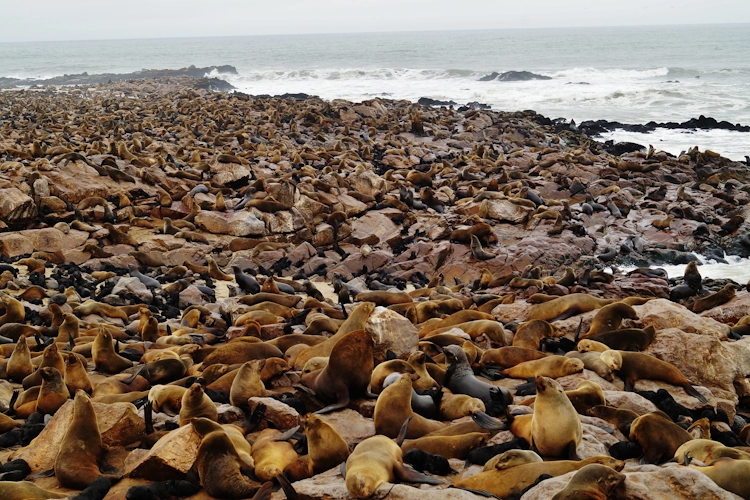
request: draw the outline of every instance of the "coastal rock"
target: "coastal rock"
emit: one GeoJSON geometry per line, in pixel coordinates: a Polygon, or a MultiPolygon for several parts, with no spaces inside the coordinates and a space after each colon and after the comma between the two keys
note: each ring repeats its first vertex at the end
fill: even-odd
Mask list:
{"type": "Polygon", "coordinates": [[[487,200],[487,217],[498,221],[516,224],[522,223],[526,221],[532,209],[525,206],[518,205],[508,200],[487,200]]]}
{"type": "Polygon", "coordinates": [[[370,316],[367,321],[365,329],[372,337],[375,343],[375,364],[381,363],[386,360],[386,353],[389,349],[398,357],[412,352],[417,347],[419,340],[419,335],[415,326],[407,319],[394,311],[378,306],[370,316]]]}
{"type": "Polygon", "coordinates": [[[112,295],[118,295],[124,293],[129,293],[134,295],[144,302],[147,303],[151,303],[153,299],[153,295],[147,287],[136,277],[121,277],[115,286],[112,291],[112,295]]]}
{"type": "Polygon", "coordinates": [[[263,404],[266,408],[264,416],[273,427],[281,430],[290,429],[300,424],[300,415],[295,409],[284,403],[272,398],[262,397],[251,397],[248,401],[248,405],[252,413],[259,404],[263,404]]]}
{"type": "Polygon", "coordinates": [[[634,308],[638,316],[641,327],[654,326],[657,332],[670,328],[675,328],[687,333],[693,333],[712,336],[718,339],[726,339],[730,330],[729,326],[721,323],[711,318],[698,315],[690,311],[683,306],[665,299],[656,299],[634,308]]]}
{"type": "MultiPolygon", "coordinates": [[[[52,469],[62,441],[73,417],[73,400],[68,400],[56,413],[40,434],[26,447],[20,449],[12,454],[12,459],[24,459],[29,465],[33,473],[44,471],[52,469]]],[[[145,423],[138,415],[134,406],[129,403],[119,403],[105,404],[92,402],[93,407],[96,414],[103,445],[108,448],[124,446],[142,439],[145,431],[145,423]]]]}
{"type": "Polygon", "coordinates": [[[371,418],[366,418],[356,411],[351,409],[346,409],[322,415],[320,417],[336,429],[336,430],[347,443],[351,447],[366,439],[375,435],[375,431],[374,424],[371,418]]]}
{"type": "Polygon", "coordinates": [[[0,219],[6,223],[19,223],[25,220],[31,219],[37,215],[37,208],[32,198],[15,187],[0,189],[0,219]]]}
{"type": "Polygon", "coordinates": [[[501,73],[493,72],[490,74],[480,78],[479,81],[504,81],[509,82],[539,80],[550,80],[553,78],[526,71],[508,71],[501,73]]]}
{"type": "Polygon", "coordinates": [[[0,249],[2,249],[2,255],[9,257],[17,257],[17,256],[30,254],[34,252],[33,242],[27,238],[18,233],[6,233],[4,234],[0,234],[0,249]]]}
{"type": "Polygon", "coordinates": [[[700,316],[713,319],[724,324],[731,324],[735,323],[745,316],[750,315],[750,293],[744,292],[738,292],[733,299],[726,303],[708,310],[700,314],[700,316]]]}
{"type": "Polygon", "coordinates": [[[658,410],[652,402],[641,396],[633,392],[615,391],[611,391],[605,390],[604,392],[607,405],[621,409],[633,411],[639,415],[643,415],[658,410]]]}
{"type": "Polygon", "coordinates": [[[214,234],[227,234],[240,237],[251,236],[261,236],[265,234],[266,226],[254,213],[247,211],[240,211],[225,215],[219,212],[207,211],[201,211],[195,217],[195,223],[200,227],[214,234]]]}
{"type": "Polygon", "coordinates": [[[171,479],[182,479],[192,466],[195,461],[201,441],[200,435],[194,430],[192,425],[188,424],[175,430],[164,436],[155,443],[150,450],[137,449],[132,452],[126,461],[124,473],[126,477],[140,478],[155,481],[161,481],[171,479]]]}
{"type": "Polygon", "coordinates": [[[382,211],[370,211],[363,216],[355,220],[351,223],[352,229],[351,236],[353,244],[361,244],[370,241],[374,236],[380,241],[385,241],[400,231],[399,227],[382,211]]]}

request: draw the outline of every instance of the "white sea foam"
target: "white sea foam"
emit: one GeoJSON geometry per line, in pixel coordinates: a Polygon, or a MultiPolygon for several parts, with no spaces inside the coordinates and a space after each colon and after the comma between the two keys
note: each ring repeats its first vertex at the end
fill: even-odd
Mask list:
{"type": "MultiPolygon", "coordinates": [[[[731,279],[742,285],[747,284],[750,280],[750,259],[736,256],[725,256],[726,263],[721,263],[696,254],[699,263],[698,270],[703,278],[716,279],[731,279]]],[[[654,265],[650,268],[659,268],[664,269],[667,273],[669,278],[683,277],[687,265],[654,265]]],[[[628,267],[619,269],[625,273],[631,271],[636,267],[628,267]]]]}

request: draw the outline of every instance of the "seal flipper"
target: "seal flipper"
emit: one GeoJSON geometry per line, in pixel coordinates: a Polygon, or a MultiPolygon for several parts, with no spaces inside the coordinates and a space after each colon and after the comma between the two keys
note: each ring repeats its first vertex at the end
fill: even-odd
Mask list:
{"type": "Polygon", "coordinates": [[[398,446],[402,446],[407,434],[408,426],[410,422],[414,415],[408,417],[402,425],[400,429],[399,433],[395,441],[398,446]]]}
{"type": "Polygon", "coordinates": [[[323,414],[331,412],[336,410],[343,409],[347,407],[350,401],[350,397],[349,393],[348,388],[344,387],[342,391],[337,394],[338,398],[337,403],[332,404],[321,409],[315,412],[315,414],[323,414]]]}
{"type": "Polygon", "coordinates": [[[570,460],[577,461],[581,460],[577,453],[577,446],[574,440],[568,446],[568,459],[570,460]]]}
{"type": "Polygon", "coordinates": [[[502,421],[496,418],[490,416],[484,412],[480,411],[476,411],[471,416],[473,421],[478,425],[484,429],[495,431],[507,430],[507,425],[502,421]]]}
{"type": "MultiPolygon", "coordinates": [[[[299,497],[298,494],[289,480],[283,472],[276,477],[276,478],[284,492],[288,500],[298,500],[299,497]]],[[[269,492],[267,497],[263,497],[264,499],[268,498],[269,500],[272,491],[269,487],[269,492]]],[[[267,485],[272,483],[265,483],[261,489],[267,485]]],[[[253,496],[253,500],[261,500],[254,497],[253,496]]],[[[257,496],[260,491],[255,495],[257,496]]]]}
{"type": "Polygon", "coordinates": [[[344,479],[346,479],[346,462],[342,462],[339,468],[339,471],[344,479]]]}
{"type": "Polygon", "coordinates": [[[295,427],[290,429],[289,429],[278,436],[273,440],[275,441],[286,441],[294,437],[295,433],[300,429],[299,425],[295,427]]]}
{"type": "Polygon", "coordinates": [[[497,499],[498,497],[489,492],[483,490],[479,490],[473,489],[454,486],[450,486],[450,488],[454,488],[469,492],[474,494],[480,496],[488,498],[495,498],[497,499]]]}
{"type": "Polygon", "coordinates": [[[704,404],[708,404],[708,400],[690,384],[686,384],[683,388],[687,394],[688,394],[694,397],[704,404]]]}
{"type": "Polygon", "coordinates": [[[397,478],[403,481],[415,483],[421,483],[435,485],[443,484],[443,482],[438,479],[419,472],[406,465],[396,463],[398,464],[394,464],[393,471],[397,478]]]}

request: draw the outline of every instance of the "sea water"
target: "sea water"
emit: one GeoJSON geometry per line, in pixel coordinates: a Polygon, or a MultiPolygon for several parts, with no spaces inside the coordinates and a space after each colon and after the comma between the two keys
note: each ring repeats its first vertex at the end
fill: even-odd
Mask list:
{"type": "MultiPolygon", "coordinates": [[[[683,121],[702,115],[750,126],[750,24],[685,26],[376,33],[316,35],[22,43],[0,43],[0,77],[47,77],[79,73],[125,73],[145,69],[173,69],[188,66],[234,65],[238,75],[220,75],[242,91],[252,94],[306,93],[328,99],[366,100],[376,97],[414,100],[425,97],[465,104],[473,101],[490,105],[495,110],[510,111],[532,109],[548,117],[572,119],[576,121],[601,119],[631,123],[683,121]],[[521,82],[479,81],[486,74],[509,71],[529,71],[552,79],[521,82]]],[[[750,132],[658,130],[647,135],[616,131],[604,137],[648,144],[675,154],[694,145],[715,150],[732,159],[741,160],[750,153],[750,132]]]]}

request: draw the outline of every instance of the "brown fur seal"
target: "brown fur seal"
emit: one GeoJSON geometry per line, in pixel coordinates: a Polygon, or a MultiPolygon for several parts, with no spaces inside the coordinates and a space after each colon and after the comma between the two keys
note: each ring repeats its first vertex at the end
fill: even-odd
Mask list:
{"type": "Polygon", "coordinates": [[[55,367],[44,367],[39,370],[42,376],[42,380],[37,401],[37,411],[44,415],[52,415],[70,398],[70,394],[63,380],[61,373],[55,367]]]}
{"type": "Polygon", "coordinates": [[[420,482],[431,484],[440,484],[439,480],[424,475],[404,466],[401,448],[389,438],[381,435],[376,435],[365,440],[358,444],[347,460],[345,467],[345,476],[347,491],[354,499],[363,499],[370,498],[381,484],[392,482],[397,478],[403,481],[420,482]]]}
{"type": "Polygon", "coordinates": [[[414,368],[415,372],[419,377],[413,381],[413,388],[417,390],[427,390],[434,387],[439,387],[439,385],[427,371],[426,364],[427,355],[422,351],[416,351],[411,353],[408,359],[408,363],[414,368]]]}
{"type": "Polygon", "coordinates": [[[209,432],[202,437],[194,467],[198,473],[200,483],[211,497],[238,499],[245,498],[266,498],[271,493],[272,483],[261,484],[250,480],[246,476],[250,471],[249,466],[241,460],[233,443],[226,431],[222,428],[209,432]]]}
{"type": "Polygon", "coordinates": [[[379,364],[373,370],[370,383],[371,391],[376,394],[380,393],[383,389],[383,383],[388,376],[392,373],[398,373],[415,374],[416,372],[413,366],[409,363],[403,360],[397,359],[392,359],[379,364]]]}
{"type": "Polygon", "coordinates": [[[398,435],[404,422],[411,417],[405,437],[411,439],[417,438],[434,431],[445,427],[444,423],[426,418],[413,412],[411,404],[412,392],[411,376],[404,374],[399,376],[397,380],[382,391],[377,400],[373,417],[376,433],[394,438],[398,435]]]}
{"type": "Polygon", "coordinates": [[[409,439],[405,440],[401,447],[402,451],[405,453],[412,449],[418,449],[426,452],[432,454],[440,455],[446,458],[453,458],[465,460],[469,452],[473,449],[485,444],[489,436],[489,433],[480,433],[476,432],[453,436],[427,436],[411,440],[409,439]]]}
{"type": "Polygon", "coordinates": [[[42,357],[42,361],[40,366],[35,372],[23,379],[22,384],[25,390],[33,386],[40,385],[42,381],[42,376],[41,369],[45,367],[53,367],[61,373],[64,373],[64,360],[58,349],[57,344],[52,343],[43,350],[42,357]]]}
{"type": "Polygon", "coordinates": [[[409,303],[413,302],[412,296],[405,292],[396,292],[377,290],[379,291],[367,291],[357,294],[355,300],[359,302],[370,302],[374,303],[378,306],[388,306],[398,304],[409,303]]]}
{"type": "Polygon", "coordinates": [[[0,326],[10,323],[23,323],[25,318],[25,310],[23,304],[17,300],[7,295],[3,295],[0,298],[5,310],[4,314],[0,318],[0,326]]]}
{"type": "Polygon", "coordinates": [[[222,345],[208,355],[203,361],[203,365],[206,366],[219,363],[229,365],[243,363],[249,360],[256,359],[264,359],[270,357],[283,357],[283,353],[275,346],[265,343],[231,342],[230,343],[222,345]]]}
{"type": "Polygon", "coordinates": [[[538,319],[550,321],[569,318],[578,314],[591,311],[597,309],[614,302],[614,299],[601,299],[582,293],[575,293],[558,298],[554,300],[534,305],[528,313],[527,320],[538,319]]]}
{"type": "Polygon", "coordinates": [[[672,458],[679,447],[684,443],[691,440],[692,436],[685,430],[676,424],[664,413],[657,411],[636,418],[632,423],[630,429],[629,439],[636,442],[642,447],[644,455],[640,463],[661,464],[672,458]]]}
{"type": "Polygon", "coordinates": [[[12,481],[0,481],[0,496],[5,500],[43,500],[63,498],[70,496],[66,493],[60,493],[48,491],[41,488],[33,483],[25,481],[14,482],[12,481]]]}
{"type": "Polygon", "coordinates": [[[482,366],[498,366],[504,368],[509,368],[524,362],[539,359],[550,356],[551,354],[538,351],[538,350],[524,347],[512,346],[508,346],[499,348],[486,350],[482,355],[478,363],[482,366]]]}
{"type": "Polygon", "coordinates": [[[215,403],[205,394],[201,385],[195,382],[184,394],[181,402],[181,406],[179,415],[181,427],[190,423],[193,418],[203,417],[215,421],[219,418],[215,403]]]}
{"type": "Polygon", "coordinates": [[[119,318],[126,322],[129,320],[127,314],[117,307],[102,303],[96,302],[92,300],[88,300],[74,309],[74,313],[79,316],[83,316],[93,314],[114,318],[119,318]]]}
{"type": "Polygon", "coordinates": [[[233,380],[230,391],[230,403],[235,406],[240,407],[247,407],[249,397],[263,397],[267,396],[267,392],[261,378],[261,372],[266,363],[266,360],[253,360],[244,363],[233,380]]]}
{"type": "Polygon", "coordinates": [[[471,235],[471,243],[470,247],[472,255],[478,260],[489,260],[497,256],[492,253],[487,251],[482,247],[482,243],[476,235],[471,235]]]}
{"type": "Polygon", "coordinates": [[[652,325],[642,329],[623,329],[583,336],[580,340],[591,340],[606,345],[611,349],[625,351],[641,351],[646,349],[653,341],[657,332],[652,325]]]}
{"type": "Polygon", "coordinates": [[[364,302],[356,307],[350,314],[348,319],[339,327],[335,335],[329,338],[325,341],[319,344],[312,346],[300,353],[295,361],[295,369],[301,369],[307,361],[313,357],[322,356],[329,356],[335,344],[345,335],[356,330],[364,330],[368,319],[376,307],[374,303],[370,302],[364,302]]]}
{"type": "Polygon", "coordinates": [[[91,352],[93,361],[97,371],[110,374],[117,374],[128,368],[132,368],[133,364],[132,362],[116,353],[113,344],[113,339],[111,333],[105,329],[102,329],[97,336],[93,343],[91,352]]]}
{"type": "Polygon", "coordinates": [[[598,464],[589,464],[584,467],[575,473],[566,487],[552,497],[552,500],[607,500],[610,496],[624,481],[626,476],[606,466],[598,464]]]}
{"type": "Polygon", "coordinates": [[[131,246],[138,247],[138,242],[132,237],[127,234],[127,232],[123,232],[114,227],[111,223],[103,223],[103,227],[109,231],[109,237],[112,242],[116,244],[122,244],[131,246]]]}
{"type": "Polygon", "coordinates": [[[710,463],[721,458],[730,458],[740,460],[750,460],[750,453],[730,447],[728,447],[716,441],[707,438],[703,439],[696,438],[684,443],[675,451],[674,458],[679,464],[684,465],[685,458],[692,459],[697,459],[706,464],[710,463]]]}
{"type": "Polygon", "coordinates": [[[55,460],[54,470],[56,478],[63,487],[81,490],[90,485],[94,480],[103,475],[100,470],[104,454],[98,423],[92,404],[87,395],[83,391],[79,391],[75,394],[73,416],[61,443],[60,448],[55,460]]]}
{"type": "Polygon", "coordinates": [[[304,425],[308,446],[308,455],[299,458],[285,468],[284,472],[292,482],[308,478],[326,471],[346,461],[350,453],[347,443],[333,427],[319,416],[309,413],[305,418],[304,425]]]}
{"type": "Polygon", "coordinates": [[[483,472],[458,481],[453,485],[459,488],[489,492],[499,498],[504,498],[520,494],[527,488],[535,483],[540,475],[547,474],[556,477],[578,470],[592,463],[598,463],[619,471],[623,469],[625,463],[611,457],[597,456],[578,461],[564,460],[528,463],[507,469],[483,472]]]}
{"type": "Polygon", "coordinates": [[[512,378],[524,379],[541,376],[555,378],[582,372],[584,368],[584,363],[580,359],[576,359],[554,355],[535,360],[524,362],[504,370],[504,374],[512,378]]]}
{"type": "Polygon", "coordinates": [[[455,420],[467,416],[471,416],[478,412],[486,412],[486,407],[483,401],[477,398],[462,394],[456,394],[448,393],[446,389],[442,389],[444,393],[440,402],[440,415],[443,420],[455,420]]]}
{"type": "Polygon", "coordinates": [[[442,329],[477,320],[494,320],[494,316],[492,314],[480,312],[475,310],[463,310],[452,314],[446,318],[426,324],[419,330],[419,336],[422,338],[436,330],[442,329]]]}
{"type": "Polygon", "coordinates": [[[483,468],[483,471],[487,471],[496,470],[500,471],[509,469],[513,467],[530,463],[536,463],[543,462],[543,459],[536,453],[530,450],[523,450],[513,449],[505,452],[492,458],[486,462],[483,468]]]}
{"type": "Polygon", "coordinates": [[[624,435],[628,436],[630,431],[630,427],[632,423],[639,415],[632,411],[604,405],[600,405],[590,408],[587,414],[604,420],[612,424],[624,435]]]}
{"type": "Polygon", "coordinates": [[[275,429],[265,429],[261,431],[253,445],[252,450],[252,457],[255,463],[255,476],[264,481],[270,481],[281,474],[283,470],[298,458],[298,456],[291,444],[286,440],[298,428],[293,428],[285,434],[275,429]]]}
{"type": "Polygon", "coordinates": [[[562,337],[565,332],[544,320],[530,320],[518,326],[514,335],[512,345],[516,347],[520,347],[539,351],[541,340],[545,338],[562,337]]]}
{"type": "Polygon", "coordinates": [[[363,330],[357,330],[347,334],[337,341],[332,350],[326,367],[319,371],[313,372],[303,377],[302,382],[313,390],[319,399],[332,403],[316,413],[324,413],[347,407],[352,396],[364,395],[370,382],[374,367],[374,343],[370,334],[363,330]]]}
{"type": "Polygon", "coordinates": [[[735,296],[735,287],[731,284],[726,284],[722,290],[699,299],[694,302],[691,308],[692,311],[697,314],[728,302],[735,296]]]}
{"type": "Polygon", "coordinates": [[[623,319],[638,319],[636,312],[630,305],[619,302],[606,305],[599,310],[594,317],[587,333],[587,336],[619,329],[623,319]]]}
{"type": "MultiPolygon", "coordinates": [[[[603,391],[599,385],[589,380],[581,380],[575,390],[564,391],[573,406],[580,415],[588,415],[591,408],[596,406],[605,405],[606,401],[603,391]]],[[[536,397],[531,397],[519,403],[521,406],[531,406],[534,404],[536,397]]]]}
{"type": "MultiPolygon", "coordinates": [[[[599,351],[585,352],[580,352],[572,351],[565,354],[566,357],[578,359],[582,361],[585,369],[592,371],[604,379],[610,382],[614,381],[614,371],[605,363],[601,359],[601,354],[599,351]]],[[[579,343],[589,343],[593,341],[585,340],[579,343]]],[[[602,344],[605,351],[609,349],[602,344]]]]}
{"type": "Polygon", "coordinates": [[[576,457],[576,451],[582,440],[582,428],[580,419],[575,409],[560,385],[550,378],[537,376],[535,382],[537,394],[531,426],[532,447],[543,457],[560,457],[565,456],[576,457]]]}
{"type": "Polygon", "coordinates": [[[750,475],[750,461],[744,460],[737,460],[729,458],[721,458],[704,467],[690,466],[692,468],[699,471],[708,477],[721,488],[737,495],[744,499],[750,499],[750,484],[747,480],[750,475]]]}
{"type": "Polygon", "coordinates": [[[625,381],[625,390],[632,391],[636,381],[640,379],[656,380],[682,387],[687,393],[705,404],[707,400],[702,394],[698,392],[680,370],[673,365],[647,354],[623,351],[616,351],[610,350],[601,354],[601,359],[621,377],[625,381]],[[621,366],[617,367],[619,363],[618,356],[621,361],[621,366]]]}
{"type": "Polygon", "coordinates": [[[6,367],[6,376],[11,380],[15,382],[20,383],[28,376],[34,372],[34,367],[31,361],[31,356],[27,341],[25,336],[21,336],[16,343],[6,367]]]}

